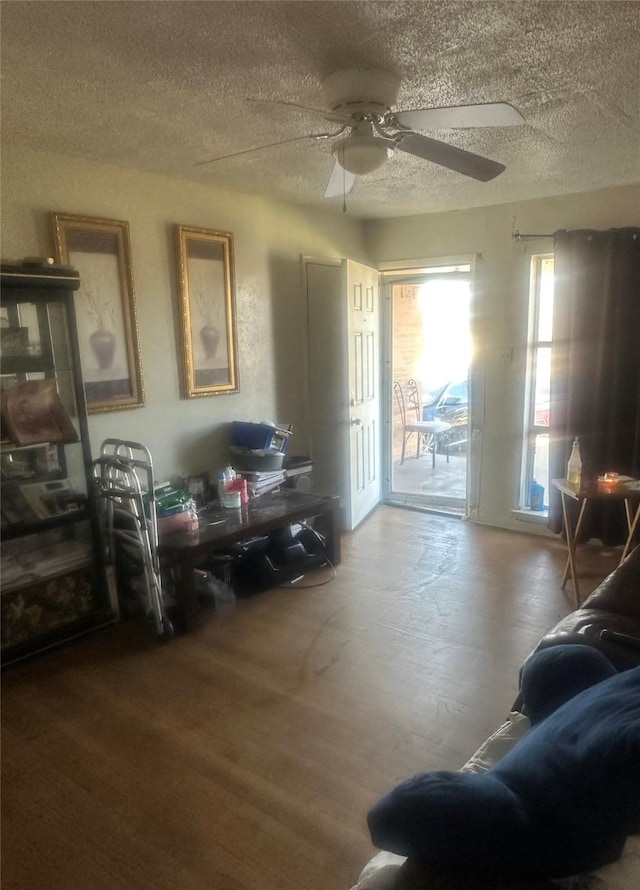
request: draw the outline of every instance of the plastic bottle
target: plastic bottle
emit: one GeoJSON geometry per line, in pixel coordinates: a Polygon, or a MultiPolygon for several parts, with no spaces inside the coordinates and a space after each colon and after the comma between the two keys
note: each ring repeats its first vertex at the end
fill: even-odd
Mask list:
{"type": "Polygon", "coordinates": [[[221,500],[222,498],[222,494],[227,488],[236,478],[236,471],[228,464],[224,469],[218,470],[217,476],[218,493],[221,500]]]}
{"type": "Polygon", "coordinates": [[[223,507],[236,508],[240,507],[242,502],[242,491],[243,489],[242,480],[238,478],[236,472],[231,466],[227,466],[222,470],[218,471],[217,477],[218,481],[218,491],[220,503],[223,507]]]}
{"type": "Polygon", "coordinates": [[[581,484],[582,470],[582,462],[578,438],[576,437],[573,442],[572,448],[567,467],[567,482],[578,490],[581,484]]]}
{"type": "Polygon", "coordinates": [[[530,491],[530,506],[531,510],[541,512],[544,508],[544,494],[545,488],[534,479],[531,484],[530,491]]]}

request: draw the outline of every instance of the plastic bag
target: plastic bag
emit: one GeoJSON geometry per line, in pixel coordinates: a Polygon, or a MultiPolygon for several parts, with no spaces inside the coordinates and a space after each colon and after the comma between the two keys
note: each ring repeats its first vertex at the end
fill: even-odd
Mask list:
{"type": "Polygon", "coordinates": [[[211,572],[204,570],[194,569],[194,575],[195,585],[197,593],[208,598],[213,599],[216,610],[234,605],[236,600],[234,592],[229,584],[215,577],[211,572]]]}

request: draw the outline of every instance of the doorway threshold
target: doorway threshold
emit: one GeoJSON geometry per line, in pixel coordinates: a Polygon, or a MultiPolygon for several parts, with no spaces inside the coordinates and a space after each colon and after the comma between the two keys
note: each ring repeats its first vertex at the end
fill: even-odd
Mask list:
{"type": "Polygon", "coordinates": [[[463,519],[465,514],[464,506],[446,505],[428,505],[394,499],[392,496],[383,502],[389,506],[417,512],[451,517],[457,519],[463,519]]]}

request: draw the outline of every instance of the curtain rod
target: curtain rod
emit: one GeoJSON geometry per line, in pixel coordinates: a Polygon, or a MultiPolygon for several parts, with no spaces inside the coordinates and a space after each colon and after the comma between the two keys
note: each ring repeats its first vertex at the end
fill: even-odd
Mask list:
{"type": "Polygon", "coordinates": [[[554,233],[550,234],[523,234],[516,230],[512,232],[512,238],[517,241],[529,239],[554,238],[554,233]]]}

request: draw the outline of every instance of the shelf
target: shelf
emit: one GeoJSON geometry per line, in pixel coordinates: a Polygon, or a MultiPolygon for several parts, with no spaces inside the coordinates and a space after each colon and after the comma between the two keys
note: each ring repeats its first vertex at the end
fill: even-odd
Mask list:
{"type": "Polygon", "coordinates": [[[40,448],[59,444],[47,441],[25,445],[20,445],[8,439],[2,439],[0,442],[0,453],[10,453],[14,452],[25,451],[36,448],[40,448]]]}
{"type": "Polygon", "coordinates": [[[3,375],[10,375],[40,373],[47,373],[55,370],[53,365],[51,359],[40,356],[9,357],[5,356],[0,361],[0,373],[3,375]]]}
{"type": "Polygon", "coordinates": [[[2,541],[6,541],[32,534],[50,530],[79,522],[88,519],[89,515],[86,509],[71,511],[43,519],[17,523],[7,526],[1,530],[0,537],[2,541]]]}
{"type": "Polygon", "coordinates": [[[22,445],[14,442],[8,439],[2,439],[0,442],[0,453],[22,452],[34,449],[49,447],[57,447],[63,445],[67,447],[75,445],[82,445],[80,439],[69,441],[46,440],[22,445]]]}
{"type": "Polygon", "coordinates": [[[92,565],[92,548],[88,545],[83,545],[79,542],[67,542],[67,544],[76,544],[77,547],[69,548],[66,552],[43,554],[38,554],[33,558],[3,560],[2,567],[3,577],[2,598],[19,590],[75,572],[92,565]]]}

